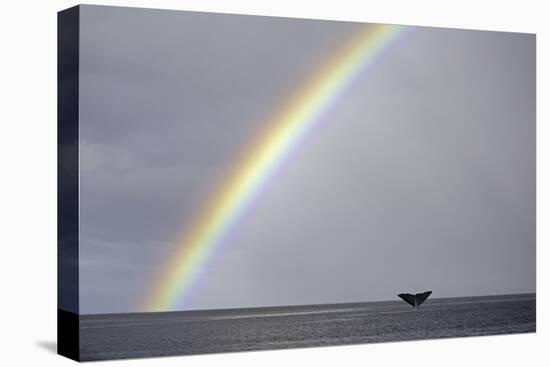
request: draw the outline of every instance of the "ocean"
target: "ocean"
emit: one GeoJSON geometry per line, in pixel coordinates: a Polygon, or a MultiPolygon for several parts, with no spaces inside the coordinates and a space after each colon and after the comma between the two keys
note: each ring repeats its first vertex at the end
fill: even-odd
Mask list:
{"type": "Polygon", "coordinates": [[[242,351],[308,347],[458,337],[536,332],[536,298],[535,294],[429,299],[416,311],[404,302],[400,301],[254,308],[152,313],[80,315],[80,351],[81,361],[242,351]]]}

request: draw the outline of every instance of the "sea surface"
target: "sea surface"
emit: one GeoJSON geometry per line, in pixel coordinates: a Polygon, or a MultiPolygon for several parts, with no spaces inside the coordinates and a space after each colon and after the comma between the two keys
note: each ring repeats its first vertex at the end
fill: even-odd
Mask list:
{"type": "Polygon", "coordinates": [[[275,349],[441,338],[536,332],[536,294],[522,294],[480,297],[427,299],[418,312],[402,301],[254,308],[156,313],[141,313],[84,315],[80,316],[81,361],[111,359],[275,349]]]}

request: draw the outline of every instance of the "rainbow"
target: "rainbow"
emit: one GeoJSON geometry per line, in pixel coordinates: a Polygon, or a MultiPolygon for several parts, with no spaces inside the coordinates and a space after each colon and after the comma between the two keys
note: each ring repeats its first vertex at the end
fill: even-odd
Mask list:
{"type": "Polygon", "coordinates": [[[340,49],[318,68],[288,99],[267,122],[259,124],[266,127],[241,154],[230,168],[225,180],[219,184],[217,190],[210,196],[202,209],[184,232],[183,238],[177,243],[176,251],[167,262],[153,284],[152,291],[147,294],[144,309],[148,311],[168,311],[174,309],[179,301],[188,293],[189,288],[193,285],[202,266],[219,246],[229,229],[236,224],[246,209],[252,205],[264,186],[304,139],[306,135],[318,122],[327,110],[360,73],[364,71],[399,32],[401,27],[393,25],[365,25],[340,49]]]}

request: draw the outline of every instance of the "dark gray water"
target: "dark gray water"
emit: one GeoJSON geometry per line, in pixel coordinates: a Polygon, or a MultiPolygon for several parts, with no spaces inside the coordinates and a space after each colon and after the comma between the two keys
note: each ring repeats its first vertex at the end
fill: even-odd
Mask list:
{"type": "Polygon", "coordinates": [[[430,299],[417,311],[401,301],[259,308],[158,313],[145,313],[90,315],[82,315],[80,321],[81,349],[81,360],[94,360],[237,351],[305,347],[470,336],[535,332],[536,326],[535,294],[516,295],[460,298],[430,299]]]}

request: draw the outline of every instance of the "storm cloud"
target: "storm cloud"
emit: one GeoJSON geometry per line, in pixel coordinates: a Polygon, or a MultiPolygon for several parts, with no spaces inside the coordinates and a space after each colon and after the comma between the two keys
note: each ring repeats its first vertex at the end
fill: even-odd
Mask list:
{"type": "MultiPolygon", "coordinates": [[[[535,292],[535,35],[406,26],[401,35],[338,99],[268,185],[259,198],[201,270],[198,282],[180,309],[220,308],[365,301],[394,299],[397,292],[431,290],[439,297],[535,292]]],[[[80,297],[81,313],[124,312],[136,311],[185,227],[224,176],[226,169],[293,91],[363,25],[356,23],[90,6],[81,6],[80,75],[80,297]]]]}

